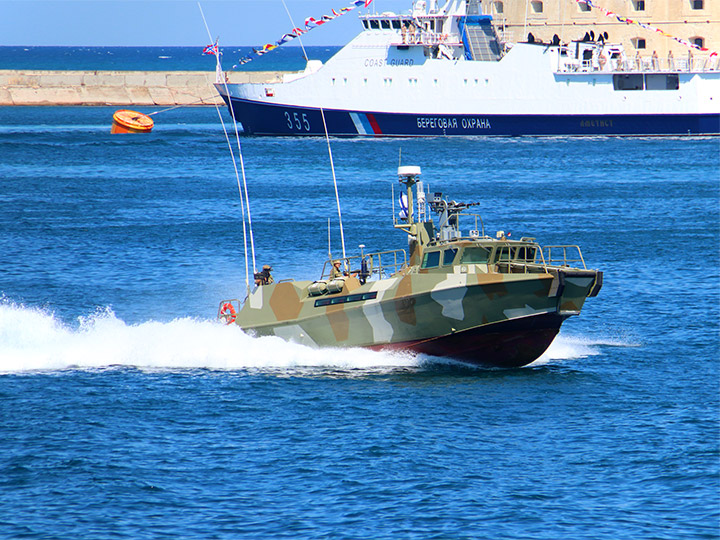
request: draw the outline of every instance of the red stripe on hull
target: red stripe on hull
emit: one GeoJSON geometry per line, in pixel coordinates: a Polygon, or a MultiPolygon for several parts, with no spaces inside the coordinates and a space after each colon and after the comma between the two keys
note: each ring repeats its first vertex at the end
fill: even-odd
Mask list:
{"type": "Polygon", "coordinates": [[[375,135],[382,135],[382,131],[374,115],[369,113],[366,116],[373,129],[375,135]]]}
{"type": "Polygon", "coordinates": [[[539,358],[548,348],[556,336],[565,317],[553,313],[525,317],[482,326],[448,335],[422,340],[399,342],[369,348],[376,350],[406,350],[434,356],[448,357],[476,365],[509,368],[524,366],[539,358]]]}

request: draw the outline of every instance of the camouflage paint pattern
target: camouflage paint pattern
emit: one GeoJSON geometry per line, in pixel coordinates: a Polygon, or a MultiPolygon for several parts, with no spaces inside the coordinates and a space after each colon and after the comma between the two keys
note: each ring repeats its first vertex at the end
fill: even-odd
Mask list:
{"type": "MultiPolygon", "coordinates": [[[[354,276],[314,281],[285,281],[255,287],[241,306],[239,300],[224,300],[220,305],[230,302],[238,309],[235,321],[220,313],[220,317],[258,336],[276,336],[309,346],[366,347],[377,349],[407,349],[430,354],[452,356],[472,363],[505,366],[519,366],[532,362],[549,346],[566,317],[579,314],[587,297],[596,295],[602,285],[602,272],[586,269],[579,250],[576,246],[582,268],[545,260],[540,246],[531,239],[510,240],[499,233],[498,239],[486,237],[461,237],[455,220],[446,218],[460,216],[459,205],[444,203],[441,221],[447,229],[436,234],[432,220],[415,223],[411,210],[405,222],[394,226],[408,233],[410,253],[409,264],[389,275],[382,269],[375,268],[364,285],[354,276]],[[463,254],[482,247],[490,255],[484,263],[463,263],[463,254]],[[422,257],[427,253],[438,252],[437,259],[443,258],[443,263],[429,264],[422,257]],[[444,259],[447,249],[456,250],[451,262],[444,259]]],[[[407,184],[410,202],[414,179],[400,177],[407,184]]],[[[562,250],[565,258],[567,246],[553,246],[562,250]]],[[[375,260],[372,253],[366,259],[375,260]]]]}

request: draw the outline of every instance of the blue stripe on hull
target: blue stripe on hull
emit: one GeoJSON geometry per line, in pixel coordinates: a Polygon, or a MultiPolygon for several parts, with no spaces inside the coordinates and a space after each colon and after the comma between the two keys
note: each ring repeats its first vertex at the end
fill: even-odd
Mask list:
{"type": "MultiPolygon", "coordinates": [[[[324,113],[329,133],[336,136],[457,136],[480,135],[491,136],[558,135],[720,135],[720,114],[640,115],[430,115],[366,112],[326,109],[324,113]]],[[[232,106],[236,119],[241,122],[246,133],[256,135],[306,135],[315,136],[324,135],[323,123],[319,109],[296,107],[233,99],[232,106]]]]}

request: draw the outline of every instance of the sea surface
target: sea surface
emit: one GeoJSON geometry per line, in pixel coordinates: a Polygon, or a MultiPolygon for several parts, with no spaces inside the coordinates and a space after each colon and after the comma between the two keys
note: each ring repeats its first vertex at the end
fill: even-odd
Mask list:
{"type": "MultiPolygon", "coordinates": [[[[220,300],[244,296],[245,276],[242,212],[230,153],[215,108],[181,108],[155,115],[156,127],[150,135],[110,135],[112,108],[16,108],[0,109],[0,538],[227,539],[717,539],[720,533],[719,418],[720,224],[720,141],[716,138],[465,138],[331,140],[348,252],[403,248],[407,239],[391,228],[397,163],[421,165],[426,184],[457,201],[478,202],[488,235],[501,230],[549,244],[580,244],[587,264],[604,271],[604,287],[579,316],[568,320],[547,354],[527,368],[504,370],[481,369],[428,357],[332,349],[315,350],[273,338],[254,338],[215,321],[220,300]]],[[[318,277],[328,253],[328,218],[333,255],[342,249],[325,139],[241,138],[258,266],[272,264],[276,279],[318,277]]]]}
{"type": "MultiPolygon", "coordinates": [[[[216,63],[215,56],[203,54],[204,47],[78,47],[56,46],[0,46],[0,69],[27,70],[71,70],[176,71],[214,71],[216,63]]],[[[298,46],[287,45],[255,58],[250,62],[241,66],[242,71],[293,71],[305,69],[306,63],[302,49],[298,46]]],[[[229,70],[252,51],[252,47],[246,46],[221,47],[223,68],[229,70]]],[[[325,61],[337,52],[341,47],[314,46],[305,48],[309,58],[325,61]]]]}

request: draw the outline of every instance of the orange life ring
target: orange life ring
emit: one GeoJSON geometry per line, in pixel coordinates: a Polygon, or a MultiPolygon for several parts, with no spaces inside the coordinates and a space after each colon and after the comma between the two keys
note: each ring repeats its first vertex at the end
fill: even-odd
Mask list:
{"type": "Polygon", "coordinates": [[[220,317],[226,318],[226,325],[234,323],[236,319],[236,311],[231,303],[227,302],[222,307],[220,311],[220,317]]]}

